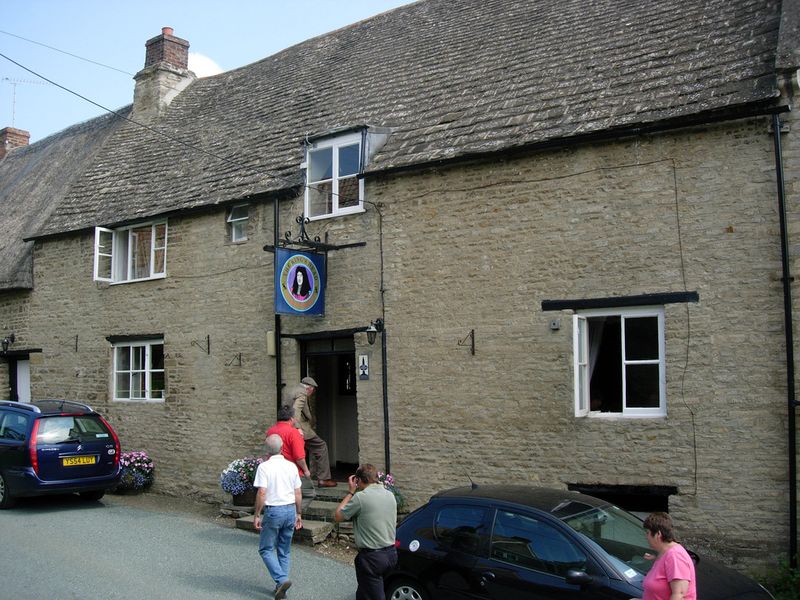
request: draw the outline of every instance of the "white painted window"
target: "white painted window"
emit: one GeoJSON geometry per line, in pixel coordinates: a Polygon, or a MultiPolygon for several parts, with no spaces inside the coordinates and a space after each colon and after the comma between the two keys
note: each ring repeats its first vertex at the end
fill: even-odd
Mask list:
{"type": "Polygon", "coordinates": [[[666,415],[665,341],[663,307],[637,307],[639,308],[581,310],[574,315],[574,379],[576,416],[597,416],[654,417],[666,415]]]}
{"type": "Polygon", "coordinates": [[[163,401],[165,396],[164,346],[162,339],[117,343],[113,345],[114,401],[163,401]]]}
{"type": "Polygon", "coordinates": [[[357,177],[362,168],[362,136],[359,132],[343,136],[318,141],[308,146],[306,155],[307,181],[305,196],[305,215],[311,220],[363,211],[364,181],[357,177]]]}
{"type": "Polygon", "coordinates": [[[242,242],[248,240],[247,230],[249,219],[249,205],[238,205],[231,208],[228,214],[227,221],[229,225],[230,235],[231,242],[242,242]]]}
{"type": "Polygon", "coordinates": [[[94,270],[94,280],[117,283],[166,277],[167,221],[151,223],[115,229],[95,227],[94,270]]]}

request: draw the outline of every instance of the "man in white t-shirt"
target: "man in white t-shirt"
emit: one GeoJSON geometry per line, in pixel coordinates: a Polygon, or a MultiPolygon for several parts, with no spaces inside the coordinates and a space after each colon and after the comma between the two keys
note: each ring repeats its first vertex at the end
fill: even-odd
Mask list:
{"type": "Polygon", "coordinates": [[[294,530],[302,528],[301,511],[301,481],[298,474],[297,466],[286,460],[281,454],[282,442],[280,435],[273,434],[266,437],[266,446],[269,459],[258,466],[253,484],[258,490],[255,505],[254,526],[260,533],[259,553],[276,585],[275,592],[275,600],[282,600],[292,583],[288,578],[290,563],[291,544],[294,530]]]}

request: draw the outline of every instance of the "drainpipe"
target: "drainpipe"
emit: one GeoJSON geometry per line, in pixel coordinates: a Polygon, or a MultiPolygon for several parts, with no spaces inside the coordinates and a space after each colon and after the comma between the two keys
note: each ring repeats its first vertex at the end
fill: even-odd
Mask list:
{"type": "Polygon", "coordinates": [[[785,190],[781,144],[781,122],[777,112],[773,117],[774,146],[780,223],[784,306],[785,336],[787,371],[788,431],[789,500],[789,557],[791,569],[797,568],[797,474],[796,455],[797,451],[796,438],[796,408],[799,403],[795,399],[795,377],[793,347],[793,331],[791,285],[789,264],[788,240],[786,219],[785,190]]]}
{"type": "Polygon", "coordinates": [[[382,355],[382,387],[383,403],[384,425],[384,438],[385,468],[387,473],[391,473],[390,450],[390,439],[388,395],[388,385],[387,346],[387,335],[386,328],[382,326],[381,333],[382,355]]]}
{"type": "MultiPolygon", "coordinates": [[[[275,370],[276,376],[276,410],[280,409],[282,398],[282,364],[281,341],[281,317],[276,312],[275,317],[275,328],[274,332],[275,344],[275,352],[276,366],[275,370]]],[[[274,269],[277,265],[277,249],[280,236],[279,231],[279,198],[276,196],[274,200],[274,240],[273,245],[275,249],[274,269]]]]}

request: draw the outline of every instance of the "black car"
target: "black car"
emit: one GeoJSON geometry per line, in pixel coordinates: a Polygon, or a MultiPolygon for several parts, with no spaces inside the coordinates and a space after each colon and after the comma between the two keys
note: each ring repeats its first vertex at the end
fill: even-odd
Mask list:
{"type": "Polygon", "coordinates": [[[120,444],[117,435],[105,419],[85,404],[61,400],[42,400],[30,403],[0,401],[0,509],[10,507],[16,498],[49,494],[79,493],[81,497],[92,500],[99,500],[107,490],[116,486],[120,473],[120,444]]]}
{"type": "MultiPolygon", "coordinates": [[[[387,600],[497,599],[556,600],[625,600],[642,596],[642,582],[652,563],[643,556],[652,552],[647,544],[641,519],[605,501],[581,493],[542,488],[503,485],[463,487],[438,493],[400,523],[397,530],[398,566],[386,579],[387,600]]],[[[769,600],[773,597],[756,582],[707,558],[702,558],[689,551],[696,564],[698,598],[704,600],[769,600]]]]}

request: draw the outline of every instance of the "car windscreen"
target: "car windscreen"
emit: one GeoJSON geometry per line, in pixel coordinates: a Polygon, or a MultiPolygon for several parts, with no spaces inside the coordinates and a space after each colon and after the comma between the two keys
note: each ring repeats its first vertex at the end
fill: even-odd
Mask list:
{"type": "Polygon", "coordinates": [[[641,519],[613,505],[598,507],[575,501],[566,501],[554,509],[553,513],[574,530],[587,539],[591,544],[608,555],[610,561],[624,577],[634,582],[641,581],[652,565],[652,561],[644,557],[651,552],[642,525],[641,519]]]}
{"type": "Polygon", "coordinates": [[[107,427],[97,415],[59,415],[61,416],[43,417],[40,421],[37,438],[37,443],[44,444],[56,444],[68,442],[90,442],[106,440],[112,437],[107,427]]]}

